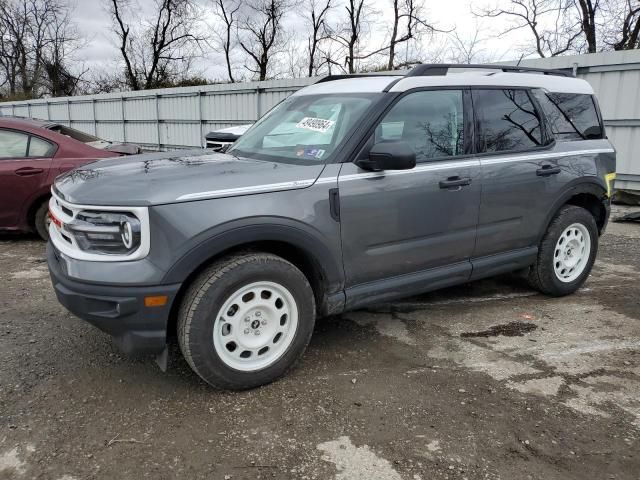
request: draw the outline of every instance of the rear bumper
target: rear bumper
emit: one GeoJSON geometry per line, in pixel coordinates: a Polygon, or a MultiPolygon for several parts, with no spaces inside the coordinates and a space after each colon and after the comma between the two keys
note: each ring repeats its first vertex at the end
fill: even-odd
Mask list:
{"type": "Polygon", "coordinates": [[[72,313],[114,337],[114,341],[120,349],[129,354],[159,354],[166,348],[167,326],[172,305],[181,284],[142,287],[113,285],[99,285],[81,282],[71,279],[66,275],[64,261],[50,242],[47,246],[47,259],[52,283],[59,302],[72,313]],[[145,307],[144,302],[145,296],[167,295],[166,305],[157,307],[145,307]]]}

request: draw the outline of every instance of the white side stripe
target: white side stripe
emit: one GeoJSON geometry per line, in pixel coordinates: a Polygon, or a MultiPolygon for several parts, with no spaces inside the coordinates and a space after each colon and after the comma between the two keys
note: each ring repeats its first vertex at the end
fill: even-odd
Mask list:
{"type": "Polygon", "coordinates": [[[561,152],[553,152],[518,156],[512,157],[494,158],[480,159],[482,165],[488,165],[520,161],[535,160],[539,160],[547,158],[551,159],[568,157],[571,156],[586,155],[604,153],[614,153],[615,150],[607,148],[605,149],[597,149],[561,152]]]}
{"type": "Polygon", "coordinates": [[[423,164],[408,170],[396,170],[376,172],[368,172],[345,175],[341,175],[339,179],[341,181],[347,181],[368,178],[386,177],[414,173],[443,170],[453,168],[460,168],[465,167],[480,166],[479,160],[471,160],[467,161],[462,161],[441,163],[423,164]]]}
{"type": "Polygon", "coordinates": [[[367,172],[345,175],[340,175],[339,182],[370,178],[384,177],[430,171],[436,171],[459,168],[506,163],[535,160],[539,160],[547,158],[551,159],[582,155],[605,153],[614,153],[615,149],[605,148],[603,149],[597,149],[573,151],[541,153],[535,154],[513,156],[497,158],[488,158],[478,157],[476,160],[437,162],[430,164],[421,164],[412,169],[408,170],[381,172],[367,172]]]}
{"type": "Polygon", "coordinates": [[[303,188],[310,186],[315,182],[315,178],[295,181],[251,186],[217,190],[194,193],[183,195],[177,198],[177,200],[190,200],[206,198],[213,198],[251,194],[292,189],[303,188]]]}
{"type": "MultiPolygon", "coordinates": [[[[339,176],[340,182],[370,178],[386,177],[432,171],[437,171],[457,168],[478,167],[485,165],[545,159],[546,158],[552,159],[572,156],[605,153],[612,153],[616,151],[609,148],[599,149],[544,153],[495,158],[481,158],[466,160],[427,163],[421,164],[410,170],[401,170],[377,172],[367,172],[344,175],[339,176]]],[[[280,191],[292,189],[299,189],[308,187],[314,184],[324,184],[336,182],[336,177],[322,177],[318,179],[306,179],[294,181],[234,188],[209,191],[187,194],[178,197],[176,201],[214,198],[280,191]]]]}

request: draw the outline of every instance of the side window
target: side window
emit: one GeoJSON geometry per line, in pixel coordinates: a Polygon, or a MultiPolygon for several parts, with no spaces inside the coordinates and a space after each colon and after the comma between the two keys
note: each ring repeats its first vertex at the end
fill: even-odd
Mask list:
{"type": "Polygon", "coordinates": [[[495,152],[525,150],[543,145],[540,115],[536,110],[526,90],[508,89],[473,90],[474,109],[478,123],[480,152],[495,152]]]}
{"type": "Polygon", "coordinates": [[[402,140],[408,143],[416,153],[417,162],[464,154],[464,119],[462,91],[456,90],[435,90],[411,93],[398,101],[386,115],[376,129],[374,143],[396,140],[402,140]]]}
{"type": "Polygon", "coordinates": [[[28,136],[22,133],[6,130],[0,130],[0,158],[22,158],[27,156],[28,136]]]}
{"type": "Polygon", "coordinates": [[[603,137],[603,129],[600,122],[593,97],[587,94],[544,92],[538,89],[534,94],[540,103],[549,121],[552,132],[558,139],[598,139],[603,137]]]}
{"type": "Polygon", "coordinates": [[[32,136],[29,143],[28,157],[49,157],[53,152],[54,148],[53,144],[38,137],[32,136]]]}

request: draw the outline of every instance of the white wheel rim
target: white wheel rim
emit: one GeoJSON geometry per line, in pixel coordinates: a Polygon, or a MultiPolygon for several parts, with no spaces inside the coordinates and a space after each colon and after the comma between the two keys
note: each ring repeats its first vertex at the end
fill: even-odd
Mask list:
{"type": "Polygon", "coordinates": [[[565,229],[557,241],[554,251],[554,270],[557,278],[564,283],[568,283],[577,279],[583,272],[587,266],[591,251],[591,240],[589,232],[583,224],[575,223],[565,229]]]}
{"type": "Polygon", "coordinates": [[[298,309],[293,295],[283,285],[264,281],[252,283],[242,287],[229,296],[216,316],[213,331],[214,347],[219,357],[228,366],[239,371],[256,371],[272,365],[286,352],[294,339],[298,324],[298,309]]]}

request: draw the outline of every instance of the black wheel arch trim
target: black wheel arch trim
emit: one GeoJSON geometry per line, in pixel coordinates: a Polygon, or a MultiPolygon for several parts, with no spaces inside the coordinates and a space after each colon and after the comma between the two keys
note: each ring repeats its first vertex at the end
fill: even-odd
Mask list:
{"type": "Polygon", "coordinates": [[[280,218],[253,218],[243,219],[222,225],[202,233],[199,237],[206,236],[177,260],[166,273],[162,282],[167,284],[183,282],[195,271],[204,264],[224,252],[245,245],[262,242],[277,242],[289,244],[301,251],[313,260],[322,273],[325,286],[325,293],[329,295],[344,290],[344,277],[342,269],[341,259],[336,258],[327,245],[327,240],[318,232],[306,225],[296,221],[280,218]]]}
{"type": "Polygon", "coordinates": [[[607,197],[607,189],[602,180],[597,177],[580,179],[567,188],[560,197],[558,197],[549,211],[545,220],[544,227],[539,234],[538,243],[541,241],[551,222],[562,206],[564,206],[573,197],[580,194],[590,194],[599,199],[601,202],[606,203],[607,197]]]}

